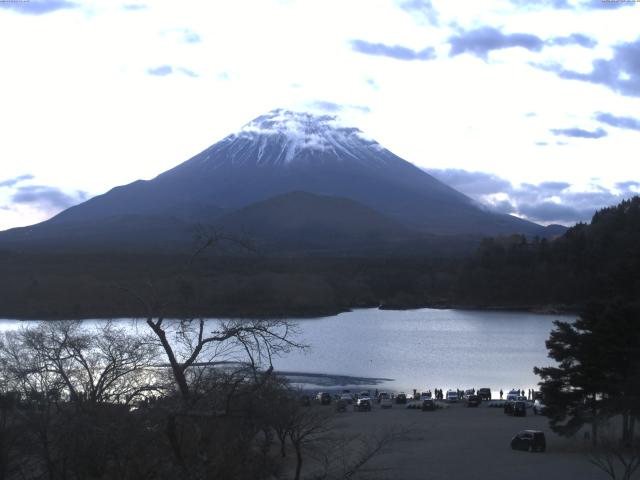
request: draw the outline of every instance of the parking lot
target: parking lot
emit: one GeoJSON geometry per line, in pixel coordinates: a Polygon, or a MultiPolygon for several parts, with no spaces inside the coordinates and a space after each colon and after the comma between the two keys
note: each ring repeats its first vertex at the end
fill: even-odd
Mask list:
{"type": "Polygon", "coordinates": [[[488,402],[476,408],[467,408],[462,402],[448,404],[440,403],[444,407],[426,413],[418,409],[408,409],[403,405],[394,404],[391,409],[381,409],[374,401],[372,412],[356,412],[351,408],[335,416],[335,434],[373,436],[392,429],[405,432],[400,439],[371,461],[370,466],[385,470],[367,472],[366,478],[384,479],[395,478],[456,479],[505,478],[523,480],[578,478],[582,480],[602,479],[607,477],[588,462],[588,444],[582,439],[565,439],[552,433],[548,427],[546,417],[534,416],[529,408],[525,417],[515,417],[503,414],[503,408],[488,408],[488,402]],[[541,430],[546,433],[547,448],[545,453],[532,453],[510,450],[510,440],[518,431],[525,429],[541,430]]]}

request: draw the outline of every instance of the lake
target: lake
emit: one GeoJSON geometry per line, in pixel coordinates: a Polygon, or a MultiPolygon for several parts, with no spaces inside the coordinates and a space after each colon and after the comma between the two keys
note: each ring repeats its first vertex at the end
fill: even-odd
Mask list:
{"type": "MultiPolygon", "coordinates": [[[[474,388],[489,387],[495,392],[512,388],[535,389],[539,378],[533,374],[533,367],[549,365],[553,362],[548,358],[545,343],[556,319],[572,321],[575,315],[547,315],[517,312],[423,309],[401,311],[370,309],[360,309],[333,316],[311,319],[296,319],[300,332],[297,340],[309,346],[307,351],[295,351],[284,357],[274,359],[274,366],[277,371],[285,372],[295,382],[310,388],[372,388],[410,391],[440,388],[474,388]]],[[[14,329],[25,323],[14,320],[0,320],[0,330],[14,329]]],[[[139,323],[137,328],[145,328],[144,323],[139,323]]]]}

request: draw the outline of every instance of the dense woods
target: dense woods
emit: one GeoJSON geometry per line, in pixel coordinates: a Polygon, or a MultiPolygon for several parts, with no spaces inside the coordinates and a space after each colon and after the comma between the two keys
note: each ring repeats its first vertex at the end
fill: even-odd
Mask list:
{"type": "Polygon", "coordinates": [[[214,252],[192,261],[191,255],[89,254],[59,254],[0,252],[0,316],[22,318],[74,318],[138,316],[144,314],[139,304],[126,290],[147,288],[150,284],[168,300],[168,315],[178,317],[184,314],[212,316],[308,316],[334,313],[356,307],[414,308],[424,306],[454,306],[476,308],[556,309],[577,310],[593,299],[640,298],[640,198],[636,197],[595,213],[591,224],[577,224],[556,240],[514,236],[483,239],[474,254],[441,256],[441,250],[425,251],[420,254],[368,257],[297,257],[265,256],[255,252],[214,252]]]}

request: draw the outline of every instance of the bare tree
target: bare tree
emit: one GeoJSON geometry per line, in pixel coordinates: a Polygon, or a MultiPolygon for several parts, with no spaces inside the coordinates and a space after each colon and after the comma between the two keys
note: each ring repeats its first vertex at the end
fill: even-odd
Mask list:
{"type": "Polygon", "coordinates": [[[109,322],[90,328],[77,321],[51,321],[42,323],[34,328],[25,328],[15,332],[7,332],[3,347],[0,351],[0,361],[6,373],[6,380],[17,390],[27,395],[34,392],[68,398],[73,401],[92,403],[114,402],[127,404],[143,398],[149,394],[157,393],[163,388],[158,371],[150,368],[156,359],[157,349],[147,336],[132,333],[109,322]]]}
{"type": "Polygon", "coordinates": [[[640,439],[634,438],[630,441],[622,442],[618,440],[614,440],[611,436],[603,437],[601,434],[601,439],[599,447],[591,452],[588,457],[590,462],[602,471],[612,480],[631,480],[640,467],[640,439]]]}

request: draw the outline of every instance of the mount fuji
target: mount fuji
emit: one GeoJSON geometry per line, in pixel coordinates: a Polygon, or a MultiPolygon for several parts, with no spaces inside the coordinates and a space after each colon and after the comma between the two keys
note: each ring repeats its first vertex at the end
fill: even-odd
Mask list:
{"type": "Polygon", "coordinates": [[[197,224],[211,225],[217,229],[248,233],[259,237],[274,246],[283,242],[292,245],[311,241],[316,247],[325,241],[355,248],[366,243],[393,244],[422,236],[522,234],[545,236],[545,227],[511,216],[492,212],[366,137],[359,129],[340,126],[334,116],[275,110],[251,121],[242,128],[188,160],[148,181],[139,180],[112,190],[66,210],[46,222],[0,233],[0,246],[27,248],[31,246],[54,249],[81,248],[120,249],[124,248],[171,249],[184,244],[197,224]]]}

